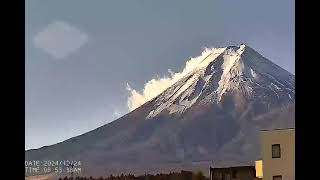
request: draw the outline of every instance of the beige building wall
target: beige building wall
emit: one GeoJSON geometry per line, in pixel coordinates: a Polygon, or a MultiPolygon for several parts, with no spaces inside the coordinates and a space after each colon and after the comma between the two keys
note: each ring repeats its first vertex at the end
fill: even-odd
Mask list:
{"type": "Polygon", "coordinates": [[[263,180],[273,180],[273,176],[281,175],[283,180],[295,180],[295,129],[281,129],[277,130],[261,131],[261,142],[263,170],[263,180]],[[281,158],[272,158],[272,144],[280,144],[281,154],[281,158]]]}

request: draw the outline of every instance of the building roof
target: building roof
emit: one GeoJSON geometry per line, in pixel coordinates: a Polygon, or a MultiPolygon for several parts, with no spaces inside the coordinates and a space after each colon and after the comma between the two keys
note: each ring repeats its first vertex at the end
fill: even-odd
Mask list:
{"type": "Polygon", "coordinates": [[[249,166],[238,166],[224,167],[210,167],[210,169],[214,169],[217,170],[220,169],[218,170],[225,169],[242,169],[246,168],[244,169],[253,168],[255,169],[255,166],[251,166],[247,165],[249,166]]]}
{"type": "Polygon", "coordinates": [[[291,127],[289,128],[280,128],[270,129],[260,130],[263,131],[272,131],[285,130],[295,130],[295,127],[291,127]]]}

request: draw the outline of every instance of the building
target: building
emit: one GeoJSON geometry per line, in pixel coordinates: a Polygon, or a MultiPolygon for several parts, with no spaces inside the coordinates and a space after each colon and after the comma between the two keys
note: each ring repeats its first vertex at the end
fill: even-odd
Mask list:
{"type": "Polygon", "coordinates": [[[210,167],[210,172],[209,177],[210,175],[210,180],[254,180],[256,176],[255,167],[253,166],[239,166],[237,167],[232,167],[218,168],[214,168],[210,167]]]}
{"type": "Polygon", "coordinates": [[[256,161],[256,167],[255,165],[256,173],[256,177],[261,178],[264,180],[295,180],[295,128],[289,128],[285,129],[262,130],[260,135],[261,141],[262,161],[256,161]]]}

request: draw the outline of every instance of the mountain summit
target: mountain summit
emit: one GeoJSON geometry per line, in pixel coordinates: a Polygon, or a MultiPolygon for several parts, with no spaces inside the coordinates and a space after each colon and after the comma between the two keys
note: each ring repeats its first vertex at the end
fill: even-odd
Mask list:
{"type": "MultiPolygon", "coordinates": [[[[271,97],[275,101],[280,98],[286,101],[293,101],[294,93],[294,76],[280,67],[268,60],[246,45],[243,44],[239,47],[235,46],[231,46],[223,48],[219,48],[207,49],[204,53],[204,57],[189,74],[182,78],[159,96],[153,100],[157,102],[147,118],[158,116],[162,112],[166,110],[171,114],[179,112],[182,113],[195,104],[200,104],[213,103],[218,104],[224,102],[223,98],[225,99],[231,93],[239,98],[243,98],[247,100],[258,100],[267,103],[271,97]]],[[[232,106],[240,105],[240,101],[229,104],[232,106]]],[[[269,103],[268,106],[273,105],[269,103]]]]}
{"type": "Polygon", "coordinates": [[[243,45],[208,49],[203,52],[203,58],[186,75],[179,79],[171,86],[149,101],[122,117],[97,129],[54,145],[32,150],[26,151],[26,160],[80,160],[82,164],[82,172],[87,175],[103,175],[121,173],[148,173],[201,169],[206,170],[210,166],[220,167],[252,164],[260,157],[259,130],[269,128],[276,128],[291,127],[295,125],[295,77],[287,71],[265,58],[249,46],[243,45]]]}

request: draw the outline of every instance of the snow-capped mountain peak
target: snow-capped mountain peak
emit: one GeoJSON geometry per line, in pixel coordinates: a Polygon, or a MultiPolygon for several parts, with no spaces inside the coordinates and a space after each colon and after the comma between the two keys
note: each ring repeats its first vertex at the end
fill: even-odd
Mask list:
{"type": "Polygon", "coordinates": [[[260,156],[259,141],[259,130],[266,129],[294,127],[295,99],[295,84],[293,75],[262,56],[253,49],[246,45],[207,49],[198,57],[187,61],[188,66],[174,80],[169,87],[162,91],[150,100],[124,116],[110,123],[84,134],[54,145],[34,150],[26,151],[26,160],[70,159],[85,162],[81,168],[86,175],[98,175],[113,174],[119,170],[123,173],[134,173],[139,174],[149,172],[161,172],[175,170],[192,170],[200,168],[204,170],[213,164],[217,167],[226,166],[249,165],[260,156]]]}
{"type": "Polygon", "coordinates": [[[167,113],[171,114],[184,112],[195,103],[215,103],[219,104],[226,94],[235,93],[241,94],[245,99],[251,99],[258,96],[263,100],[267,95],[259,93],[261,89],[265,89],[268,95],[272,95],[277,98],[283,98],[283,97],[291,99],[294,95],[294,76],[280,67],[276,65],[262,56],[244,43],[239,46],[230,46],[222,48],[216,48],[206,49],[202,54],[203,59],[196,65],[192,71],[179,80],[153,100],[154,102],[154,109],[149,113],[148,118],[154,117],[162,113],[167,113]]]}

